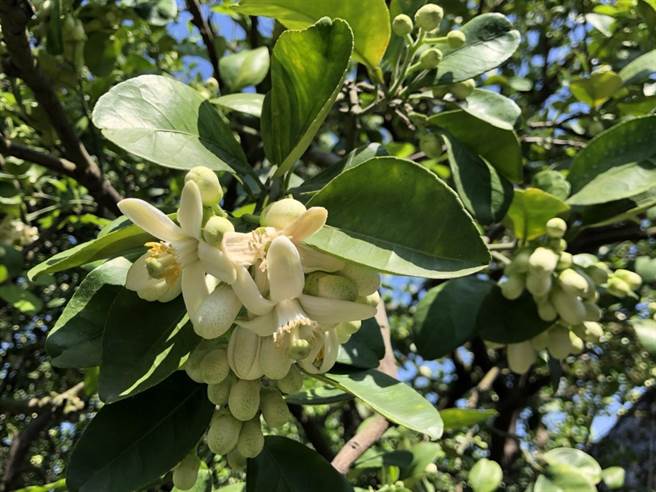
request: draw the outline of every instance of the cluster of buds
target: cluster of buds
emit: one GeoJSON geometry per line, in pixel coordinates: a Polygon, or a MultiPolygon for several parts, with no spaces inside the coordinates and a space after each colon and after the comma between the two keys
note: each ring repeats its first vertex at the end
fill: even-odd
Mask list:
{"type": "Polygon", "coordinates": [[[215,173],[204,167],[195,167],[186,175],[177,216],[178,224],[150,204],[138,199],[124,199],[119,204],[120,210],[136,224],[160,241],[147,243],[147,252],[134,262],[127,274],[126,287],[148,301],[167,302],[182,294],[188,314],[195,331],[203,340],[187,359],[185,369],[192,379],[208,384],[208,398],[219,407],[207,435],[208,444],[215,453],[229,455],[232,463],[257,455],[263,446],[260,415],[273,427],[288,419],[281,392],[297,391],[302,380],[300,370],[313,374],[324,373],[334,365],[340,345],[360,328],[361,321],[374,316],[379,299],[379,274],[370,268],[348,262],[305,245],[303,241],[326,225],[327,211],[321,207],[306,208],[302,202],[287,198],[271,203],[260,213],[260,226],[249,232],[238,232],[219,205],[223,192],[215,173]]]}
{"type": "Polygon", "coordinates": [[[0,223],[0,244],[8,244],[16,246],[26,246],[32,243],[38,239],[38,230],[35,226],[30,226],[18,219],[13,219],[7,215],[0,223]]]}
{"type": "Polygon", "coordinates": [[[499,284],[503,296],[510,300],[518,299],[525,291],[529,292],[536,304],[539,317],[545,321],[554,323],[547,330],[530,340],[507,346],[508,365],[514,372],[525,373],[537,359],[538,352],[545,349],[556,359],[562,359],[573,353],[582,352],[586,341],[598,341],[603,333],[601,325],[602,311],[598,305],[599,291],[603,287],[609,294],[619,297],[634,295],[633,291],[641,286],[641,276],[627,270],[611,271],[607,265],[592,254],[572,255],[566,251],[567,243],[563,238],[567,229],[565,221],[559,218],[553,218],[546,223],[546,235],[530,247],[519,250],[513,259],[505,268],[504,275],[499,284]]]}

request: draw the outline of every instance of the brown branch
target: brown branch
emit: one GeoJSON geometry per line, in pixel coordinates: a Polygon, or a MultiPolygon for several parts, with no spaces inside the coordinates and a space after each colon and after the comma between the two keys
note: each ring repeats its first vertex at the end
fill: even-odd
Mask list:
{"type": "Polygon", "coordinates": [[[72,177],[76,177],[77,167],[73,162],[63,158],[59,158],[13,142],[1,136],[0,137],[0,154],[7,156],[12,156],[27,161],[38,164],[55,172],[72,177]]]}
{"type": "MultiPolygon", "coordinates": [[[[377,442],[390,425],[389,421],[380,415],[377,415],[361,430],[354,435],[341,449],[332,461],[332,466],[342,474],[346,474],[354,462],[370,447],[377,442]]],[[[380,327],[385,346],[385,354],[377,369],[395,378],[397,370],[396,362],[394,356],[391,340],[389,323],[384,304],[382,301],[378,305],[376,319],[380,327]]]]}
{"type": "Polygon", "coordinates": [[[101,170],[78,137],[70,121],[54,90],[52,82],[46,78],[38,68],[32,53],[26,27],[32,15],[32,11],[27,2],[20,0],[0,0],[0,23],[4,40],[12,64],[26,84],[32,91],[40,106],[47,115],[65,150],[66,157],[76,165],[74,176],[77,181],[88,189],[90,194],[103,206],[114,213],[119,213],[116,203],[121,199],[120,195],[104,177],[101,170]]]}
{"type": "Polygon", "coordinates": [[[218,82],[221,82],[218,54],[215,45],[216,34],[212,26],[203,16],[199,4],[197,0],[187,0],[186,3],[188,9],[192,16],[192,22],[199,31],[207,52],[209,60],[213,69],[214,76],[218,82]]]}

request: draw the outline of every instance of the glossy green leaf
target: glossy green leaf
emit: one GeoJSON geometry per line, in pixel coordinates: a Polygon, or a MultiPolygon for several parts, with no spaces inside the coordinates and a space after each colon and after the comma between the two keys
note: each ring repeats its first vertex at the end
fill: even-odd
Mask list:
{"type": "Polygon", "coordinates": [[[624,121],[599,134],[581,151],[575,156],[568,178],[572,186],[573,195],[567,201],[574,205],[588,205],[604,203],[634,196],[647,191],[656,185],[656,148],[653,144],[653,137],[656,132],[656,116],[652,115],[624,121]]]}
{"type": "Polygon", "coordinates": [[[178,12],[176,0],[121,0],[120,3],[126,6],[133,7],[136,13],[150,24],[156,26],[164,26],[175,18],[178,12]]]}
{"type": "Polygon", "coordinates": [[[452,48],[445,42],[438,43],[437,47],[443,52],[444,56],[437,69],[435,84],[450,84],[476,77],[502,64],[516,51],[520,41],[520,34],[506,17],[497,13],[488,13],[475,17],[463,26],[462,30],[466,37],[466,42],[461,48],[452,48]]]}
{"type": "Polygon", "coordinates": [[[408,450],[396,450],[384,453],[380,453],[370,447],[361,457],[356,460],[353,468],[358,469],[374,469],[389,466],[406,467],[410,465],[414,455],[408,450]]]}
{"type": "Polygon", "coordinates": [[[602,470],[602,478],[605,485],[611,490],[623,488],[625,479],[625,472],[624,468],[617,466],[612,466],[602,470]]]}
{"type": "Polygon", "coordinates": [[[558,171],[550,169],[544,169],[533,176],[532,185],[562,200],[566,200],[570,193],[571,187],[564,174],[558,171]]]}
{"type": "Polygon", "coordinates": [[[3,285],[0,285],[0,299],[8,304],[21,313],[28,315],[34,315],[40,311],[43,307],[43,301],[24,287],[12,284],[7,284],[3,285]]]}
{"type": "Polygon", "coordinates": [[[84,278],[64,309],[61,315],[48,335],[45,346],[47,351],[56,367],[90,367],[99,365],[101,361],[102,347],[102,337],[105,327],[106,316],[115,299],[124,288],[125,279],[131,263],[125,259],[120,257],[103,264],[92,271],[84,278]]]}
{"type": "Polygon", "coordinates": [[[340,474],[320,455],[315,451],[296,441],[278,436],[266,436],[264,450],[256,458],[248,460],[247,473],[246,492],[297,492],[311,489],[314,492],[349,492],[353,490],[345,477],[340,474]]]}
{"type": "Polygon", "coordinates": [[[269,69],[270,61],[268,48],[265,46],[250,50],[242,50],[236,53],[222,57],[219,62],[219,66],[222,78],[232,91],[237,91],[242,88],[247,86],[256,85],[263,81],[267,74],[269,69]]]}
{"type": "Polygon", "coordinates": [[[541,458],[547,463],[549,468],[558,465],[558,473],[563,473],[568,467],[573,472],[579,473],[587,478],[592,484],[596,484],[600,482],[602,477],[602,470],[596,460],[586,453],[580,450],[572,448],[566,448],[562,447],[553,449],[543,454],[541,458]]]}
{"type": "Polygon", "coordinates": [[[377,368],[380,360],[384,357],[385,348],[379,325],[373,317],[362,322],[362,327],[344,344],[340,348],[337,359],[338,363],[344,364],[364,369],[377,368]]]}
{"type": "Polygon", "coordinates": [[[448,408],[440,411],[440,414],[443,420],[445,430],[451,430],[469,427],[482,423],[497,415],[496,411],[492,409],[483,410],[463,408],[448,408]]]}
{"type": "Polygon", "coordinates": [[[612,71],[603,71],[593,73],[590,77],[584,78],[579,77],[571,81],[570,86],[570,90],[576,99],[594,108],[600,107],[607,101],[622,87],[623,83],[622,78],[616,73],[612,71]]]}
{"type": "Polygon", "coordinates": [[[429,290],[417,305],[414,320],[415,343],[419,354],[426,359],[437,359],[446,355],[474,336],[477,330],[477,316],[482,302],[492,287],[491,283],[472,277],[466,277],[445,282],[429,290]]]}
{"type": "Polygon", "coordinates": [[[510,180],[515,182],[522,181],[522,159],[520,143],[514,131],[500,128],[461,110],[441,112],[429,118],[427,122],[429,125],[444,129],[466,146],[472,151],[484,157],[497,171],[510,180]]]}
{"type": "Polygon", "coordinates": [[[272,88],[265,98],[261,119],[262,137],[266,154],[271,162],[279,166],[278,175],[287,172],[306,150],[328,114],[341,87],[353,48],[353,34],[345,21],[324,19],[303,31],[286,31],[279,37],[273,50],[271,66],[271,78],[272,88]]]}
{"type": "Polygon", "coordinates": [[[652,319],[637,319],[631,320],[631,324],[635,331],[638,339],[645,350],[647,350],[651,355],[656,356],[656,321],[652,319]]]}
{"type": "Polygon", "coordinates": [[[420,477],[426,475],[426,468],[429,464],[433,463],[440,457],[444,456],[444,452],[442,448],[439,444],[431,442],[419,442],[411,447],[410,451],[412,454],[412,460],[410,464],[401,468],[401,478],[420,477]]]}
{"type": "Polygon", "coordinates": [[[307,27],[323,17],[339,18],[345,20],[350,26],[353,31],[354,39],[354,51],[359,59],[373,68],[377,67],[382,59],[391,35],[389,13],[384,0],[360,0],[356,2],[348,0],[241,0],[237,11],[247,14],[274,17],[289,29],[301,29],[307,27]]]}
{"type": "Polygon", "coordinates": [[[580,214],[583,223],[585,227],[600,227],[635,218],[635,217],[656,205],[656,190],[652,189],[629,198],[596,205],[581,207],[576,207],[580,214]]]}
{"type": "Polygon", "coordinates": [[[452,190],[431,172],[413,162],[389,157],[375,158],[341,173],[308,202],[308,206],[324,206],[329,210],[328,225],[305,241],[310,245],[342,258],[373,267],[380,271],[396,274],[434,278],[449,278],[467,275],[480,270],[489,262],[488,252],[473,222],[452,190]]]}
{"type": "Polygon", "coordinates": [[[546,471],[545,475],[540,475],[534,486],[534,492],[598,492],[596,486],[582,474],[578,473],[572,468],[565,465],[555,465],[549,467],[546,471]]]}
{"type": "Polygon", "coordinates": [[[327,380],[327,381],[352,394],[367,404],[374,410],[393,422],[420,433],[425,434],[434,440],[442,436],[443,424],[438,412],[430,402],[425,399],[410,386],[391,377],[377,370],[372,369],[365,371],[343,374],[329,373],[318,378],[327,380]]]}
{"type": "Polygon", "coordinates": [[[67,470],[67,484],[70,492],[128,491],[140,489],[165,473],[180,461],[199,440],[207,427],[215,407],[206,398],[206,386],[194,383],[181,371],[174,374],[161,384],[135,397],[102,407],[90,424],[86,428],[74,449],[67,470]]]}
{"type": "Polygon", "coordinates": [[[619,74],[625,84],[641,83],[648,79],[653,73],[656,73],[656,50],[652,50],[636,58],[620,70],[619,74]]]}
{"type": "Polygon", "coordinates": [[[589,13],[585,15],[586,21],[590,23],[590,24],[607,38],[611,37],[613,33],[615,25],[615,19],[611,16],[595,13],[589,13]]]}
{"type": "Polygon", "coordinates": [[[468,482],[474,492],[492,492],[498,489],[503,479],[503,473],[499,464],[494,461],[486,459],[481,459],[473,466],[468,475],[468,482]]]}
{"type": "Polygon", "coordinates": [[[353,399],[353,395],[338,388],[322,385],[317,381],[311,380],[314,384],[308,386],[306,378],[306,383],[303,390],[297,393],[291,394],[286,397],[286,401],[291,404],[302,405],[322,405],[336,403],[353,399]]]}
{"type": "Polygon", "coordinates": [[[262,112],[262,108],[264,101],[264,95],[255,93],[237,93],[235,94],[230,94],[218,97],[211,100],[212,104],[216,104],[225,110],[236,111],[260,118],[262,112]]]}
{"type": "Polygon", "coordinates": [[[471,115],[496,127],[506,130],[513,130],[514,126],[521,115],[521,110],[517,104],[511,99],[492,91],[480,89],[474,89],[474,91],[463,101],[457,103],[460,108],[471,115]]]}
{"type": "Polygon", "coordinates": [[[120,53],[121,45],[117,37],[112,33],[108,33],[101,31],[95,31],[90,34],[84,45],[84,57],[85,63],[93,75],[100,77],[105,77],[110,75],[115,66],[120,53]]]}
{"type": "Polygon", "coordinates": [[[244,492],[246,488],[246,484],[243,482],[237,482],[239,483],[235,483],[216,489],[216,492],[244,492]]]}
{"type": "Polygon", "coordinates": [[[128,152],[162,166],[178,169],[187,169],[201,164],[217,171],[229,171],[233,169],[243,173],[248,167],[244,153],[228,125],[213,106],[191,87],[170,78],[156,75],[143,75],[118,84],[98,100],[93,112],[93,122],[102,132],[105,137],[128,152]]]}
{"type": "Polygon", "coordinates": [[[186,318],[186,310],[181,296],[174,300],[166,303],[150,302],[140,299],[135,292],[123,289],[115,298],[106,316],[99,387],[100,397],[108,403],[137,394],[159,383],[181,366],[190,352],[201,341],[186,318]]]}
{"type": "Polygon", "coordinates": [[[484,159],[473,152],[456,138],[447,133],[443,135],[446,142],[448,156],[456,189],[467,210],[483,225],[488,225],[501,221],[506,214],[513,198],[513,185],[484,159]]]}
{"type": "Polygon", "coordinates": [[[546,222],[553,217],[563,214],[569,210],[569,206],[560,199],[537,188],[528,188],[525,190],[515,190],[513,200],[507,214],[508,218],[511,222],[514,233],[517,238],[531,240],[536,238],[544,234],[546,230],[546,222]]]}

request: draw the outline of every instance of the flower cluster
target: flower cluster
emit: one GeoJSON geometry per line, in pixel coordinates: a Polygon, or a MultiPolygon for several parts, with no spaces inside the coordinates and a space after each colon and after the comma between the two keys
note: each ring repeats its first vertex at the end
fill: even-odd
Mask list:
{"type": "Polygon", "coordinates": [[[608,293],[617,297],[635,296],[634,291],[639,288],[642,282],[639,274],[626,270],[611,271],[607,265],[592,254],[572,255],[566,251],[567,244],[563,237],[568,229],[565,221],[559,218],[553,218],[546,223],[546,236],[531,247],[520,249],[505,269],[505,274],[499,283],[503,296],[511,300],[518,299],[525,290],[531,294],[536,305],[538,314],[542,320],[554,323],[546,330],[529,341],[507,345],[508,366],[516,373],[525,373],[537,359],[538,352],[546,349],[553,358],[562,359],[573,353],[581,352],[586,341],[597,341],[603,333],[600,323],[602,311],[598,305],[599,290],[603,288],[608,293]]]}
{"type": "Polygon", "coordinates": [[[39,236],[37,228],[26,224],[20,220],[6,216],[0,223],[0,244],[9,244],[17,246],[26,246],[37,240],[39,236]]]}
{"type": "Polygon", "coordinates": [[[187,312],[195,331],[203,340],[189,356],[184,368],[192,379],[208,385],[208,398],[218,406],[207,435],[207,442],[213,452],[227,456],[234,465],[259,454],[263,445],[260,414],[272,428],[284,424],[289,416],[282,394],[298,391],[302,383],[302,370],[309,373],[324,373],[334,365],[340,345],[359,329],[361,321],[374,316],[378,302],[379,274],[373,270],[321,252],[302,243],[305,239],[318,231],[326,224],[327,210],[321,207],[306,208],[301,202],[288,198],[271,203],[260,214],[260,227],[248,232],[236,232],[233,224],[218,206],[223,194],[218,178],[208,168],[196,167],[187,174],[177,215],[178,224],[150,204],[138,199],[126,199],[119,203],[120,210],[136,224],[160,240],[147,243],[147,252],[134,262],[127,275],[126,286],[145,300],[167,302],[182,294],[187,312]]]}

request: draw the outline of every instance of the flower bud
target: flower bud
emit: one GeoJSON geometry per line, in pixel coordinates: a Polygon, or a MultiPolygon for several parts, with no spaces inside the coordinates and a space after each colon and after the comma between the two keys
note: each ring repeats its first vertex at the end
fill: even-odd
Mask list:
{"type": "Polygon", "coordinates": [[[546,226],[546,233],[548,237],[558,239],[562,238],[567,230],[567,225],[565,221],[561,218],[556,217],[547,221],[546,226]]]}
{"type": "Polygon", "coordinates": [[[439,49],[435,48],[429,48],[421,54],[419,59],[420,67],[425,70],[431,70],[437,67],[443,58],[443,54],[439,49]]]}
{"type": "Polygon", "coordinates": [[[287,375],[282,379],[278,380],[276,383],[281,392],[285,394],[291,394],[300,391],[303,386],[303,376],[299,369],[295,366],[292,366],[289,371],[287,375]]]}
{"type": "Polygon", "coordinates": [[[237,419],[241,421],[247,421],[254,418],[259,409],[260,403],[260,381],[249,381],[238,379],[232,386],[229,393],[228,406],[231,414],[237,419]]]}
{"type": "Polygon", "coordinates": [[[466,37],[465,33],[461,31],[454,30],[447,33],[447,40],[449,47],[453,49],[457,49],[463,46],[466,42],[466,37]]]}
{"type": "Polygon", "coordinates": [[[380,286],[380,276],[378,272],[372,268],[352,262],[347,262],[345,266],[337,273],[353,281],[357,285],[358,296],[366,296],[372,294],[378,290],[380,286]]]}
{"type": "Polygon", "coordinates": [[[601,324],[597,322],[591,321],[585,321],[583,324],[585,331],[582,337],[587,340],[594,341],[598,341],[603,335],[603,328],[601,324]]]}
{"type": "Polygon", "coordinates": [[[551,273],[555,270],[558,262],[559,256],[550,249],[542,247],[538,247],[529,257],[529,269],[536,272],[551,273]]]}
{"type": "Polygon", "coordinates": [[[549,238],[547,244],[548,247],[558,254],[559,254],[566,250],[568,245],[565,239],[551,238],[549,238]]]}
{"type": "Polygon", "coordinates": [[[557,265],[556,270],[560,271],[571,267],[573,263],[573,257],[570,253],[566,252],[561,252],[557,265]]]}
{"type": "Polygon", "coordinates": [[[235,230],[234,226],[231,221],[224,217],[213,216],[208,219],[204,227],[202,234],[205,241],[212,246],[219,247],[221,243],[223,236],[226,232],[234,232],[235,230]]]}
{"type": "Polygon", "coordinates": [[[262,431],[259,416],[244,423],[241,429],[237,445],[237,452],[245,458],[253,458],[260,454],[264,446],[264,437],[262,431]]]}
{"type": "Polygon", "coordinates": [[[424,473],[431,476],[436,476],[438,473],[438,469],[435,463],[429,463],[425,466],[424,470],[424,473]]]}
{"type": "Polygon", "coordinates": [[[414,26],[412,20],[408,15],[402,14],[398,14],[393,20],[392,25],[392,29],[394,34],[400,37],[404,37],[409,34],[413,32],[414,26]]]}
{"type": "Polygon", "coordinates": [[[607,288],[608,293],[616,297],[621,298],[632,295],[633,292],[628,283],[616,276],[614,276],[608,279],[607,288]]]}
{"type": "Polygon", "coordinates": [[[349,340],[351,336],[361,328],[362,322],[358,320],[354,321],[344,322],[338,324],[335,328],[336,334],[340,344],[344,344],[349,340]]]}
{"type": "Polygon", "coordinates": [[[379,293],[377,292],[373,292],[375,293],[365,296],[361,296],[356,299],[356,303],[357,302],[361,304],[365,304],[372,307],[376,307],[381,302],[381,298],[379,293]]]}
{"type": "Polygon", "coordinates": [[[218,406],[223,406],[227,404],[229,396],[231,386],[233,382],[233,377],[228,377],[224,379],[224,380],[217,384],[209,384],[207,388],[207,392],[208,398],[212,403],[218,406]]]}
{"type": "Polygon", "coordinates": [[[261,404],[260,406],[263,418],[270,427],[275,428],[282,427],[283,425],[291,420],[291,414],[286,403],[281,394],[277,389],[264,389],[261,394],[261,404]]]}
{"type": "Polygon", "coordinates": [[[565,269],[558,275],[558,281],[561,288],[567,293],[578,296],[584,296],[588,290],[588,283],[585,277],[581,275],[573,269],[565,269]]]}
{"type": "Polygon", "coordinates": [[[530,270],[526,277],[526,288],[534,297],[543,297],[548,294],[552,286],[552,277],[550,272],[543,272],[534,270],[530,270]]]}
{"type": "Polygon", "coordinates": [[[230,468],[234,470],[239,470],[245,468],[247,463],[246,458],[239,453],[237,449],[232,450],[227,456],[227,462],[230,468]]]}
{"type": "Polygon", "coordinates": [[[614,276],[615,276],[626,282],[632,291],[636,290],[640,287],[642,283],[642,279],[640,275],[632,271],[624,269],[619,269],[614,272],[614,276]]]}
{"type": "Polygon", "coordinates": [[[524,249],[517,253],[509,265],[505,269],[505,273],[508,275],[512,274],[527,273],[529,268],[529,259],[532,253],[528,250],[524,249]]]}
{"type": "Polygon", "coordinates": [[[174,468],[172,476],[174,486],[178,489],[183,490],[189,490],[194,486],[197,480],[199,467],[200,467],[200,459],[196,456],[195,451],[189,454],[174,468]]]}
{"type": "Polygon", "coordinates": [[[199,369],[203,381],[209,384],[217,384],[223,381],[228,375],[230,371],[227,358],[227,351],[223,348],[215,348],[206,353],[200,362],[199,369]]]}
{"type": "Polygon", "coordinates": [[[552,303],[548,300],[544,300],[537,303],[538,314],[541,319],[545,321],[555,321],[558,316],[558,314],[555,308],[552,303]]]}
{"type": "Polygon", "coordinates": [[[327,298],[351,301],[355,301],[358,296],[358,289],[356,284],[351,280],[341,275],[329,274],[321,272],[313,272],[306,277],[304,292],[310,295],[327,298]]]}
{"type": "Polygon", "coordinates": [[[502,294],[505,298],[510,300],[514,300],[519,298],[523,292],[525,287],[525,278],[521,275],[510,275],[501,280],[499,284],[502,294]]]}
{"type": "Polygon", "coordinates": [[[184,365],[184,369],[188,376],[194,381],[198,383],[204,383],[203,376],[201,370],[201,362],[204,357],[213,347],[206,343],[202,342],[193,349],[184,365]]]}
{"type": "Polygon", "coordinates": [[[234,330],[231,336],[228,346],[228,362],[230,367],[237,377],[241,379],[252,380],[260,378],[263,374],[259,361],[261,345],[261,340],[259,336],[247,329],[238,326],[234,330]]]}
{"type": "Polygon", "coordinates": [[[286,198],[272,203],[264,209],[260,217],[260,225],[267,227],[273,227],[277,229],[283,229],[301,217],[307,210],[304,204],[292,198],[286,198]]]}
{"type": "Polygon", "coordinates": [[[415,14],[415,22],[418,27],[426,31],[431,31],[437,28],[441,22],[444,16],[443,8],[435,4],[426,4],[417,10],[415,14]]]}
{"type": "Polygon", "coordinates": [[[547,348],[552,356],[557,359],[563,359],[569,355],[574,349],[570,337],[570,330],[562,325],[557,325],[550,329],[548,333],[549,337],[548,341],[547,348]]]}
{"type": "Polygon", "coordinates": [[[443,152],[443,148],[441,138],[431,132],[424,132],[420,134],[419,140],[420,150],[428,157],[434,159],[438,159],[442,156],[443,152]]]}
{"type": "Polygon", "coordinates": [[[281,350],[276,347],[272,336],[261,339],[260,360],[260,366],[265,376],[270,379],[277,380],[284,378],[287,374],[292,364],[292,360],[281,350]]]}
{"type": "Polygon", "coordinates": [[[508,345],[507,352],[507,357],[509,368],[514,372],[520,374],[526,373],[537,359],[536,353],[530,342],[527,341],[508,345]]]}
{"type": "Polygon", "coordinates": [[[189,171],[185,177],[185,182],[194,181],[198,187],[201,195],[202,202],[204,206],[209,207],[218,203],[223,198],[223,190],[220,184],[218,177],[215,172],[208,168],[203,166],[196,166],[189,171]]]}
{"type": "Polygon", "coordinates": [[[219,90],[219,84],[216,78],[214,77],[210,77],[205,80],[205,84],[207,88],[210,92],[215,93],[219,90]]]}
{"type": "Polygon", "coordinates": [[[559,315],[564,322],[571,325],[575,325],[581,323],[586,318],[586,310],[584,304],[578,297],[559,288],[554,288],[551,292],[550,299],[559,315]]]}
{"type": "Polygon", "coordinates": [[[433,377],[433,372],[430,367],[424,364],[421,364],[418,369],[418,373],[422,376],[429,379],[433,377]]]}
{"type": "Polygon", "coordinates": [[[225,455],[231,451],[236,447],[239,437],[242,425],[240,421],[236,419],[228,412],[220,411],[214,414],[210,424],[206,439],[208,446],[213,453],[221,455],[225,455]]]}
{"type": "Polygon", "coordinates": [[[470,96],[476,87],[476,84],[473,78],[453,84],[450,88],[450,91],[455,98],[459,100],[463,100],[470,96]]]}
{"type": "Polygon", "coordinates": [[[589,302],[584,302],[584,306],[586,310],[585,321],[590,322],[595,322],[599,321],[602,317],[602,310],[595,303],[589,302]]]}
{"type": "Polygon", "coordinates": [[[543,350],[547,347],[549,340],[549,334],[548,330],[542,332],[534,337],[530,340],[531,346],[537,351],[543,350]]]}
{"type": "Polygon", "coordinates": [[[585,268],[586,272],[598,286],[605,283],[608,281],[610,270],[606,263],[599,261],[585,268]]]}

